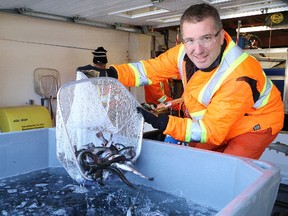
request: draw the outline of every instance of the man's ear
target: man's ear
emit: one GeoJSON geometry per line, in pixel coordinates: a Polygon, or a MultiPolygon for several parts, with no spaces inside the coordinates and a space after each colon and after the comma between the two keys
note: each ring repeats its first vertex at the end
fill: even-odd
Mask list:
{"type": "Polygon", "coordinates": [[[225,39],[224,35],[225,33],[224,29],[222,29],[219,34],[220,34],[221,45],[225,44],[224,43],[224,37],[225,39]]]}

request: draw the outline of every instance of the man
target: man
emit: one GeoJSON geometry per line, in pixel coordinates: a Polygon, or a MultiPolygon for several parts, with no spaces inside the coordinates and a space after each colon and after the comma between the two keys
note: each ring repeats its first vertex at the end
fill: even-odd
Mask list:
{"type": "MultiPolygon", "coordinates": [[[[170,80],[165,80],[165,81],[157,83],[157,84],[146,85],[144,86],[145,100],[146,103],[156,107],[157,104],[167,102],[173,100],[171,93],[170,82],[170,80]]],[[[161,53],[157,54],[156,57],[163,53],[162,51],[161,53]]]]}
{"type": "Polygon", "coordinates": [[[174,99],[171,96],[169,82],[169,80],[165,80],[165,81],[155,84],[148,85],[144,86],[145,98],[145,102],[149,104],[153,104],[156,105],[160,103],[163,103],[174,99]]]}
{"type": "Polygon", "coordinates": [[[135,86],[156,83],[174,76],[179,72],[184,86],[183,98],[187,109],[186,117],[182,118],[161,114],[156,116],[139,107],[138,111],[142,113],[146,121],[162,131],[178,140],[189,142],[191,146],[255,159],[259,159],[264,150],[276,137],[283,126],[284,114],[284,108],[279,91],[266,76],[257,60],[240,49],[222,28],[222,24],[217,9],[207,4],[198,4],[190,7],[182,15],[180,25],[183,43],[171,49],[154,59],[134,63],[112,66],[105,73],[116,78],[125,85],[135,86]]]}
{"type": "Polygon", "coordinates": [[[163,105],[170,101],[173,101],[173,103],[169,109],[171,108],[170,112],[175,113],[172,115],[180,115],[181,101],[174,101],[176,100],[171,97],[170,81],[169,80],[165,80],[165,81],[155,84],[145,85],[144,88],[145,97],[145,101],[142,105],[145,109],[163,112],[161,111],[167,110],[167,107],[163,108],[158,107],[162,105],[163,105]]]}
{"type": "Polygon", "coordinates": [[[89,64],[89,65],[84,66],[80,67],[77,68],[76,79],[77,80],[79,80],[85,78],[95,77],[99,76],[99,72],[95,70],[95,68],[104,69],[105,69],[108,62],[106,54],[107,52],[103,47],[99,47],[92,52],[93,56],[93,66],[89,64]]]}
{"type": "Polygon", "coordinates": [[[107,52],[103,47],[99,47],[92,52],[93,56],[93,60],[94,66],[98,68],[105,69],[108,62],[106,54],[107,52]]]}

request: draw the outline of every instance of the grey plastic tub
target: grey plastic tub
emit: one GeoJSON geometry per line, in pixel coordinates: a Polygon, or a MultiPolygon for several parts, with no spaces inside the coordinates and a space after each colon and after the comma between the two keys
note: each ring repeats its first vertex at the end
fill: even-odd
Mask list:
{"type": "MultiPolygon", "coordinates": [[[[141,154],[136,164],[137,169],[146,174],[155,177],[155,181],[148,181],[127,173],[127,177],[134,183],[141,184],[165,192],[180,196],[197,203],[209,206],[216,209],[220,209],[217,215],[261,216],[270,215],[276,198],[280,181],[280,170],[270,163],[231,156],[222,154],[169,144],[161,142],[144,139],[141,154]]],[[[0,133],[0,179],[50,167],[57,167],[61,166],[56,157],[55,129],[43,129],[18,132],[0,133]]]]}

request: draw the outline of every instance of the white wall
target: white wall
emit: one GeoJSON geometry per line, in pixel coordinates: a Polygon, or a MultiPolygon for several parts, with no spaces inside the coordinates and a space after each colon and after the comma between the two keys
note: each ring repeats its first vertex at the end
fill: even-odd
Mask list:
{"type": "Polygon", "coordinates": [[[150,57],[150,36],[108,29],[99,28],[77,24],[58,21],[47,20],[20,15],[0,13],[0,45],[1,49],[0,66],[0,106],[15,106],[27,104],[30,99],[34,100],[36,104],[40,104],[41,97],[34,92],[33,72],[38,67],[55,69],[60,72],[62,84],[75,80],[75,69],[79,66],[92,63],[93,56],[91,52],[99,46],[103,46],[108,52],[108,64],[116,64],[125,63],[131,60],[134,61],[150,57]]]}
{"type": "MultiPolygon", "coordinates": [[[[129,38],[129,62],[134,62],[139,60],[143,60],[151,58],[151,51],[150,46],[146,45],[151,43],[151,38],[144,35],[135,34],[131,34],[129,38]],[[142,58],[140,59],[137,57],[141,56],[142,58]]],[[[139,102],[140,103],[144,103],[145,101],[145,95],[144,88],[145,87],[142,86],[138,87],[130,87],[129,89],[131,93],[139,102]]]]}

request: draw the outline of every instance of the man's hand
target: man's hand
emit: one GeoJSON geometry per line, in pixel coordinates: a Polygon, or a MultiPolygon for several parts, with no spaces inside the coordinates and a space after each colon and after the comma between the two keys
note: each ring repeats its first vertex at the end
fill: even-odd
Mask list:
{"type": "Polygon", "coordinates": [[[162,113],[157,116],[146,110],[141,107],[137,107],[137,111],[143,115],[145,122],[149,123],[150,124],[155,128],[158,129],[163,132],[166,129],[169,119],[168,115],[164,113],[162,113]]]}
{"type": "Polygon", "coordinates": [[[103,77],[109,77],[116,78],[117,80],[118,76],[116,69],[112,67],[110,67],[107,69],[103,69],[95,67],[97,72],[98,70],[100,73],[100,75],[98,76],[103,77]]]}
{"type": "Polygon", "coordinates": [[[152,111],[156,109],[157,107],[157,105],[156,104],[148,103],[141,103],[142,107],[147,110],[150,111],[152,111]]]}
{"type": "Polygon", "coordinates": [[[96,73],[98,77],[112,77],[117,79],[118,77],[117,70],[112,67],[111,67],[107,69],[98,68],[91,65],[86,65],[88,66],[79,67],[78,66],[77,71],[80,71],[87,75],[89,77],[96,77],[96,73]]]}

